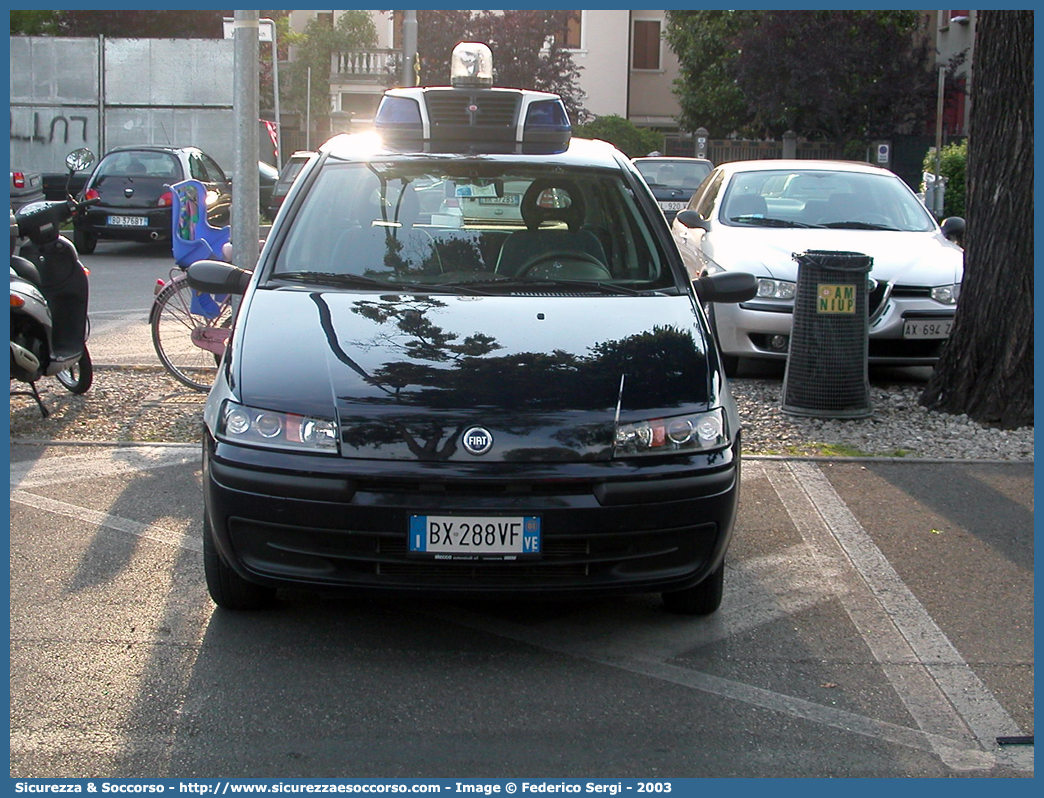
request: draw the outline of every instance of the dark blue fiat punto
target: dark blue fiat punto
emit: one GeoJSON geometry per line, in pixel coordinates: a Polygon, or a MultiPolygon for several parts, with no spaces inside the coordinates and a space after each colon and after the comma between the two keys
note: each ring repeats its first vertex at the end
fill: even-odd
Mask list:
{"type": "Polygon", "coordinates": [[[565,108],[554,94],[491,88],[474,74],[450,88],[389,90],[378,112],[376,135],[338,136],[323,146],[294,184],[253,273],[208,260],[189,267],[197,289],[243,294],[231,341],[205,409],[205,572],[211,596],[224,609],[250,609],[268,604],[281,587],[336,588],[429,595],[555,597],[658,592],[670,611],[709,614],[721,604],[725,555],[736,511],[740,472],[740,423],[701,304],[749,300],[756,287],[748,274],[713,275],[691,284],[644,180],[624,155],[604,142],[571,139],[565,108]]]}

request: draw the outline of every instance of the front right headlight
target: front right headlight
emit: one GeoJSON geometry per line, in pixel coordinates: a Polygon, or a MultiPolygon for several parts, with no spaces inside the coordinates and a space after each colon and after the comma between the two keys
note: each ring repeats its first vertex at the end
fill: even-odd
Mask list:
{"type": "Polygon", "coordinates": [[[227,400],[222,407],[217,432],[218,439],[234,444],[326,454],[336,454],[338,450],[338,439],[336,423],[332,420],[253,408],[227,400]]]}
{"type": "Polygon", "coordinates": [[[613,457],[624,457],[645,455],[694,453],[724,448],[729,445],[729,436],[723,408],[716,408],[708,412],[663,418],[652,419],[617,425],[613,457]]]}

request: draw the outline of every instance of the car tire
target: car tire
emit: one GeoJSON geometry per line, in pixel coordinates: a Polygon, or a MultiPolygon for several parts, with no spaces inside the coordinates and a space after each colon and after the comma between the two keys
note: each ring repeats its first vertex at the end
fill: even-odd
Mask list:
{"type": "Polygon", "coordinates": [[[702,616],[712,614],[720,607],[723,595],[724,575],[724,560],[717,568],[702,581],[693,587],[678,591],[664,592],[662,596],[664,606],[670,613],[702,616]]]}
{"type": "Polygon", "coordinates": [[[78,254],[92,254],[95,250],[98,240],[97,234],[91,233],[78,229],[74,229],[73,236],[73,242],[77,250],[78,254]]]}
{"type": "Polygon", "coordinates": [[[721,363],[727,377],[737,377],[740,367],[740,359],[738,356],[721,354],[721,363]]]}
{"type": "Polygon", "coordinates": [[[203,551],[204,571],[208,592],[217,606],[227,610],[241,611],[257,610],[266,608],[274,604],[275,594],[274,589],[249,582],[237,574],[224,560],[217,549],[209,522],[205,516],[203,535],[203,551]]]}

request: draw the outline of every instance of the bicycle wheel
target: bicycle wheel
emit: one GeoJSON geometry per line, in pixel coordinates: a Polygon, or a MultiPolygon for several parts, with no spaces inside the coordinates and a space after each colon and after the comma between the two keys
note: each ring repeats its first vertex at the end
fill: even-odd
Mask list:
{"type": "Polygon", "coordinates": [[[160,361],[172,376],[184,385],[199,391],[208,391],[213,383],[231,324],[232,308],[228,295],[219,303],[215,303],[214,315],[199,313],[192,303],[194,292],[184,275],[178,274],[157,294],[151,317],[151,324],[153,344],[160,361]]]}
{"type": "Polygon", "coordinates": [[[55,374],[56,379],[66,388],[74,394],[83,394],[91,387],[93,380],[93,365],[86,347],[84,347],[83,354],[77,363],[67,369],[60,371],[55,374]]]}

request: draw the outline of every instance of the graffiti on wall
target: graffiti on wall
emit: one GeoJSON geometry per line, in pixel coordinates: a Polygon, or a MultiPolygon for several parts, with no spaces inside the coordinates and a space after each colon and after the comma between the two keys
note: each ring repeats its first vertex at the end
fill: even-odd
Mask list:
{"type": "Polygon", "coordinates": [[[87,134],[89,117],[75,113],[67,114],[61,111],[34,111],[29,114],[27,108],[25,113],[16,115],[16,109],[11,109],[10,122],[10,141],[37,143],[46,146],[56,143],[71,146],[83,146],[89,143],[87,134]]]}

